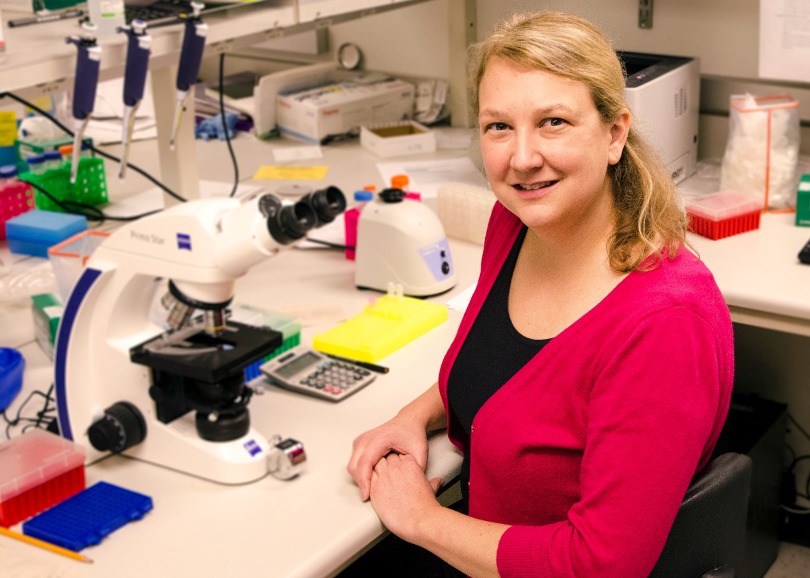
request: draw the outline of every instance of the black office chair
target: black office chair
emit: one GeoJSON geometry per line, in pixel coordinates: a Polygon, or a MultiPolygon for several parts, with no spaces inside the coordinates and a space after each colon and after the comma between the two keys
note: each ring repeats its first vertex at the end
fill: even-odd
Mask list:
{"type": "Polygon", "coordinates": [[[661,555],[649,578],[746,578],[745,553],[746,523],[753,461],[747,455],[729,452],[715,457],[693,480],[682,503],[661,555]]]}

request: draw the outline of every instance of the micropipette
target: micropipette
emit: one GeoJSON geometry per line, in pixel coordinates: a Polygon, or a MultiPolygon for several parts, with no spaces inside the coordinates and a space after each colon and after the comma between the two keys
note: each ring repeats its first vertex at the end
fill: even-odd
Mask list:
{"type": "Polygon", "coordinates": [[[135,119],[135,113],[143,97],[148,69],[148,64],[151,46],[151,38],[146,31],[146,24],[143,20],[134,19],[129,26],[119,27],[119,31],[128,35],[128,47],[124,79],[123,96],[124,105],[123,114],[122,141],[122,156],[119,171],[119,178],[123,179],[125,175],[129,150],[135,119]]]}
{"type": "Polygon", "coordinates": [[[83,27],[85,31],[82,37],[71,36],[66,39],[66,42],[76,44],[78,51],[74,85],[72,110],[74,121],[74,144],[73,149],[70,182],[75,184],[82,146],[83,135],[94,107],[99,76],[101,56],[101,48],[97,43],[95,35],[95,25],[84,22],[83,27]]]}
{"type": "Polygon", "coordinates": [[[208,27],[199,16],[205,4],[197,2],[191,2],[192,14],[186,16],[185,29],[178,67],[177,80],[177,99],[170,143],[170,149],[174,150],[176,136],[178,131],[182,115],[186,108],[186,100],[190,87],[195,84],[201,63],[208,27]]]}

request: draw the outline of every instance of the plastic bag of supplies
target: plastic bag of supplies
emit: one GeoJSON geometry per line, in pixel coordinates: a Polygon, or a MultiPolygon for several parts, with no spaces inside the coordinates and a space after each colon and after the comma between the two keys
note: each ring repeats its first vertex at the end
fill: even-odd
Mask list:
{"type": "Polygon", "coordinates": [[[751,192],[759,196],[764,210],[790,208],[794,201],[800,140],[800,120],[797,100],[787,95],[759,97],[747,94],[731,96],[729,135],[721,169],[720,188],[751,192]]]}

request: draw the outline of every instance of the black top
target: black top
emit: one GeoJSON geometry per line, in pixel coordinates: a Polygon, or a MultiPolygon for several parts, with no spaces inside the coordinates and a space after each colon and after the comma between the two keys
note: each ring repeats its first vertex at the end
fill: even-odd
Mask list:
{"type": "MultiPolygon", "coordinates": [[[[508,310],[508,298],[511,281],[518,255],[527,231],[525,225],[520,232],[471,329],[459,352],[448,378],[447,394],[450,410],[460,423],[469,439],[473,420],[477,412],[495,392],[540,351],[550,339],[534,340],[521,335],[513,325],[508,310]]],[[[461,471],[461,486],[465,512],[468,499],[469,465],[469,450],[464,456],[461,471]]]]}

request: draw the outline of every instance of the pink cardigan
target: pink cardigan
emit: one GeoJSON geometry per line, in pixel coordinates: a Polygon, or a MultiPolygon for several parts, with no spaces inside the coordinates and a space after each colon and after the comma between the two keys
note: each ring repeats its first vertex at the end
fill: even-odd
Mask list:
{"type": "MultiPolygon", "coordinates": [[[[500,541],[496,558],[501,577],[647,577],[658,558],[690,480],[708,462],[727,415],[733,383],[733,332],[728,308],[709,270],[691,253],[683,248],[672,262],[667,260],[651,272],[632,272],[594,308],[553,339],[531,361],[485,403],[473,421],[469,512],[472,517],[511,525],[500,541]]],[[[442,399],[447,406],[447,378],[460,348],[521,227],[520,221],[497,202],[487,231],[479,283],[441,367],[439,380],[442,399]]],[[[467,451],[459,423],[450,420],[447,435],[462,451],[467,451]]]]}

